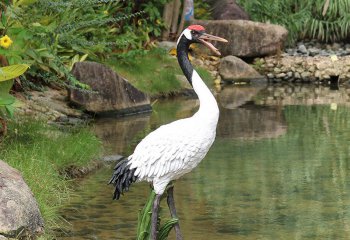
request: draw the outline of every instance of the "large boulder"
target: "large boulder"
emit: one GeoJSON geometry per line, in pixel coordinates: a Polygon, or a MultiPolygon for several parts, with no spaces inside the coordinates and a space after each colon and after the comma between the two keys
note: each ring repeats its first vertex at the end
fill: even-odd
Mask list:
{"type": "Polygon", "coordinates": [[[214,19],[217,20],[237,20],[239,19],[244,20],[248,20],[250,19],[249,15],[245,12],[243,8],[238,5],[235,0],[216,0],[213,4],[213,9],[212,14],[214,19]]]}
{"type": "Polygon", "coordinates": [[[30,239],[35,236],[42,234],[44,230],[44,224],[36,201],[31,191],[23,179],[19,171],[11,167],[3,161],[0,161],[0,239],[13,238],[21,238],[30,239]]]}
{"type": "Polygon", "coordinates": [[[249,81],[253,79],[261,79],[265,78],[261,75],[252,67],[239,58],[238,58],[234,56],[226,56],[220,60],[219,71],[219,73],[221,77],[224,81],[234,82],[243,81],[249,81]]]}
{"type": "Polygon", "coordinates": [[[105,65],[93,62],[78,62],[73,66],[72,74],[81,82],[90,86],[92,91],[89,91],[77,89],[71,89],[69,93],[69,98],[72,103],[81,107],[88,111],[98,115],[125,115],[134,114],[140,112],[146,112],[151,110],[150,101],[148,96],[134,87],[126,80],[105,65]]]}
{"type": "Polygon", "coordinates": [[[288,32],[284,27],[278,25],[255,22],[244,20],[195,20],[194,23],[202,25],[206,28],[206,32],[228,39],[228,43],[215,43],[218,49],[219,49],[223,56],[232,55],[240,57],[258,57],[270,55],[274,55],[282,49],[287,38],[288,32]]]}

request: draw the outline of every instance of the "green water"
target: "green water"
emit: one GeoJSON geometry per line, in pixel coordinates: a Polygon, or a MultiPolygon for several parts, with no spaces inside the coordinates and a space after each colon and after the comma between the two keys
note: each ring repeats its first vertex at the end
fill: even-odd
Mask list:
{"type": "MultiPolygon", "coordinates": [[[[186,175],[175,184],[175,196],[181,228],[185,239],[198,240],[211,239],[350,239],[350,170],[350,110],[346,101],[342,102],[333,98],[330,104],[315,104],[308,96],[305,102],[297,100],[300,105],[264,104],[264,99],[271,100],[271,94],[264,89],[245,100],[241,106],[227,107],[234,97],[223,91],[219,96],[221,111],[216,141],[208,155],[194,171],[186,175]]],[[[65,234],[60,234],[59,239],[135,239],[138,211],[144,204],[149,192],[148,184],[136,184],[118,201],[111,201],[113,187],[105,185],[113,170],[105,167],[77,184],[76,194],[62,211],[62,215],[71,223],[65,234]]],[[[108,154],[116,153],[129,154],[140,139],[148,132],[160,125],[178,118],[189,116],[196,110],[196,102],[192,100],[171,100],[156,103],[151,116],[141,116],[118,120],[101,120],[96,125],[96,132],[104,140],[108,154]]],[[[165,201],[163,203],[162,216],[167,217],[168,213],[165,201]]],[[[326,95],[316,97],[329,99],[329,92],[333,97],[336,92],[327,91],[326,95]]],[[[169,239],[175,239],[173,233],[169,239]]]]}

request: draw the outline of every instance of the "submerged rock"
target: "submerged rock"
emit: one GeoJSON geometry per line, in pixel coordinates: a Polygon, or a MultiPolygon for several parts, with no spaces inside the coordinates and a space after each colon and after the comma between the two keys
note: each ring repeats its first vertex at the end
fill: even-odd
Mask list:
{"type": "Polygon", "coordinates": [[[220,62],[219,69],[219,73],[221,77],[224,81],[248,81],[252,79],[261,79],[264,77],[261,75],[252,67],[239,58],[238,58],[234,56],[227,56],[223,58],[222,58],[220,62]]]}
{"type": "Polygon", "coordinates": [[[81,107],[88,111],[98,115],[128,115],[143,112],[151,111],[150,101],[149,97],[144,93],[138,90],[127,81],[105,65],[93,62],[77,62],[74,66],[72,73],[79,81],[90,86],[92,91],[89,91],[77,89],[71,89],[69,93],[69,98],[72,103],[81,107]]]}
{"type": "Polygon", "coordinates": [[[19,171],[11,167],[3,161],[0,161],[0,239],[14,238],[30,238],[42,234],[44,230],[44,224],[36,201],[31,191],[23,179],[19,171]]]}
{"type": "Polygon", "coordinates": [[[276,54],[283,49],[284,44],[287,39],[288,31],[283,27],[278,25],[242,20],[196,20],[194,23],[203,25],[208,33],[228,39],[228,43],[216,43],[218,48],[223,56],[232,55],[240,57],[257,57],[276,54]]]}

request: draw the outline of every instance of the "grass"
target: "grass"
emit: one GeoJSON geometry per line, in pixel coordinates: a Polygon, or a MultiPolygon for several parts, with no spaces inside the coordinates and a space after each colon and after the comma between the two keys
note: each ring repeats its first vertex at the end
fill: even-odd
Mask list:
{"type": "Polygon", "coordinates": [[[71,192],[68,181],[59,175],[59,170],[70,164],[81,166],[87,165],[90,161],[98,157],[102,148],[101,143],[90,131],[85,128],[76,128],[67,130],[63,132],[56,127],[45,124],[32,119],[28,119],[20,122],[15,121],[9,122],[9,130],[8,134],[0,143],[0,158],[21,172],[26,182],[31,189],[39,205],[42,216],[45,222],[46,234],[40,239],[45,239],[49,237],[54,228],[59,228],[62,222],[58,210],[69,197],[71,192]]]}
{"type": "MultiPolygon", "coordinates": [[[[154,48],[142,56],[138,56],[133,59],[126,62],[120,63],[116,61],[109,61],[107,64],[111,66],[117,73],[124,77],[134,85],[135,87],[151,96],[157,96],[161,95],[165,96],[179,93],[183,88],[181,82],[176,77],[176,75],[183,75],[176,58],[170,56],[164,49],[154,48]]],[[[197,71],[207,84],[212,84],[213,80],[209,72],[205,69],[196,67],[197,71]]]]}

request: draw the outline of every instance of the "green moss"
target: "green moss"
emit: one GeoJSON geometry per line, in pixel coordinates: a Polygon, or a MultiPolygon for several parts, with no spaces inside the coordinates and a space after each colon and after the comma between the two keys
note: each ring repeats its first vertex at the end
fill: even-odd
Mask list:
{"type": "Polygon", "coordinates": [[[69,197],[70,191],[68,181],[59,175],[59,170],[71,164],[78,166],[86,165],[92,160],[97,158],[102,149],[100,141],[86,128],[79,128],[69,129],[63,132],[56,127],[45,124],[31,119],[29,119],[19,122],[14,121],[9,123],[9,134],[0,144],[0,158],[21,172],[25,180],[31,189],[39,205],[41,213],[44,219],[47,233],[49,235],[53,229],[59,227],[61,223],[60,217],[58,210],[69,197]]]}

